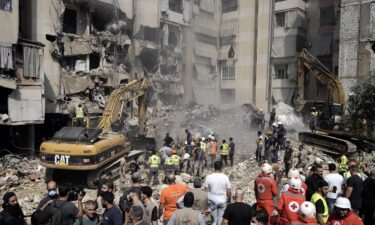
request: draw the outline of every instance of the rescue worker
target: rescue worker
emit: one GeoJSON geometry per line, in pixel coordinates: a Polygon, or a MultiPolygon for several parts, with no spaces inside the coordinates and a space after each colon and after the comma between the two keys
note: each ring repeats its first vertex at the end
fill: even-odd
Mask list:
{"type": "Polygon", "coordinates": [[[363,225],[363,222],[360,217],[355,214],[351,209],[351,205],[349,199],[342,197],[338,197],[335,203],[335,207],[334,211],[331,215],[328,220],[327,225],[363,225]]]}
{"type": "Polygon", "coordinates": [[[274,106],[273,105],[272,110],[270,113],[269,125],[269,129],[272,129],[272,125],[275,121],[276,115],[276,106],[274,106]]]}
{"type": "Polygon", "coordinates": [[[344,153],[340,158],[339,161],[339,165],[338,170],[341,175],[343,175],[346,171],[347,169],[348,159],[344,153]]]}
{"type": "Polygon", "coordinates": [[[297,220],[296,221],[292,221],[291,225],[304,225],[302,224],[309,225],[319,225],[316,221],[316,210],[315,205],[308,201],[304,201],[300,206],[299,215],[297,220]]]}
{"type": "Polygon", "coordinates": [[[258,136],[256,142],[257,146],[256,153],[256,160],[259,164],[262,160],[262,152],[264,144],[264,139],[262,135],[262,132],[260,131],[257,132],[258,136]]]}
{"type": "Polygon", "coordinates": [[[272,132],[270,131],[266,131],[265,134],[265,152],[264,156],[265,160],[267,160],[268,163],[272,163],[272,157],[273,145],[274,145],[273,141],[272,132]]]}
{"type": "MultiPolygon", "coordinates": [[[[348,179],[351,177],[353,170],[354,167],[357,167],[358,169],[357,162],[353,159],[352,158],[349,162],[348,167],[349,169],[345,172],[344,172],[343,176],[344,180],[344,184],[346,184],[348,179]]],[[[357,175],[364,181],[367,177],[368,176],[361,171],[358,171],[357,175]]]]}
{"type": "Polygon", "coordinates": [[[220,147],[220,151],[221,161],[223,161],[224,166],[227,166],[228,162],[227,160],[228,160],[229,149],[229,145],[227,144],[225,139],[223,139],[222,144],[220,147]]]}
{"type": "Polygon", "coordinates": [[[177,175],[181,174],[180,173],[180,167],[181,157],[178,155],[176,150],[174,148],[172,151],[172,155],[171,157],[173,161],[174,165],[174,173],[177,175]]]}
{"type": "Polygon", "coordinates": [[[168,156],[165,160],[165,174],[174,174],[175,169],[174,166],[174,159],[172,157],[172,152],[171,152],[166,156],[168,156]]]}
{"type": "Polygon", "coordinates": [[[150,184],[152,177],[153,179],[153,185],[157,185],[159,183],[158,178],[158,176],[160,164],[161,161],[159,156],[157,155],[155,150],[152,151],[152,155],[149,159],[150,170],[148,176],[148,185],[150,184]]]}
{"type": "Polygon", "coordinates": [[[312,195],[311,200],[311,201],[315,206],[317,210],[317,216],[316,214],[317,221],[320,225],[324,225],[327,223],[329,214],[329,209],[325,198],[329,190],[329,185],[326,181],[322,180],[320,180],[317,186],[318,190],[312,195]]]}
{"type": "Polygon", "coordinates": [[[185,152],[183,156],[183,167],[186,173],[191,173],[192,171],[192,160],[194,145],[194,143],[192,143],[189,145],[188,146],[187,141],[185,141],[185,145],[184,150],[185,152]]]}
{"type": "Polygon", "coordinates": [[[290,141],[286,141],[286,148],[284,156],[285,171],[286,175],[289,171],[292,165],[293,159],[293,150],[290,145],[290,141]]]}
{"type": "Polygon", "coordinates": [[[200,176],[202,175],[202,172],[204,161],[203,153],[200,144],[200,142],[198,142],[196,147],[194,148],[193,153],[193,177],[200,176]]]}
{"type": "Polygon", "coordinates": [[[210,160],[210,167],[213,168],[214,166],[214,164],[216,160],[217,148],[217,144],[216,140],[214,136],[210,136],[209,139],[210,137],[210,146],[209,155],[208,153],[210,160]]]}
{"type": "Polygon", "coordinates": [[[272,168],[270,164],[266,163],[265,163],[260,166],[262,173],[255,179],[254,184],[255,182],[254,188],[256,200],[257,201],[256,210],[266,210],[270,218],[270,215],[271,217],[274,207],[273,197],[277,196],[278,192],[277,190],[276,183],[271,173],[272,173],[272,168]]]}
{"type": "Polygon", "coordinates": [[[277,135],[278,133],[278,139],[279,145],[281,150],[285,150],[286,134],[286,130],[282,122],[280,120],[278,123],[278,130],[277,135]]]}
{"type": "Polygon", "coordinates": [[[304,145],[300,144],[302,145],[299,145],[298,164],[297,162],[297,164],[298,168],[302,168],[302,169],[306,168],[307,162],[307,154],[308,154],[305,148],[304,149],[304,145]]]}
{"type": "Polygon", "coordinates": [[[311,107],[310,118],[310,130],[313,132],[315,132],[318,122],[318,112],[315,107],[311,107]]]}
{"type": "Polygon", "coordinates": [[[280,224],[288,224],[288,221],[294,221],[298,219],[298,210],[300,209],[300,205],[305,201],[305,197],[301,190],[302,182],[299,176],[297,177],[292,177],[289,181],[289,188],[287,192],[282,192],[281,196],[278,202],[277,209],[278,210],[274,210],[273,215],[278,215],[279,211],[281,214],[281,219],[280,224]]]}
{"type": "MultiPolygon", "coordinates": [[[[300,178],[302,182],[300,192],[301,190],[301,192],[305,197],[307,189],[307,185],[302,181],[299,170],[295,168],[291,168],[288,172],[287,176],[289,180],[294,177],[296,177],[300,178]]],[[[289,183],[283,186],[283,192],[287,192],[289,188],[289,183]]]]}
{"type": "Polygon", "coordinates": [[[207,162],[206,157],[206,153],[207,147],[206,140],[203,136],[200,140],[200,146],[202,153],[202,160],[204,161],[204,165],[203,163],[202,168],[206,166],[207,162]]]}
{"type": "Polygon", "coordinates": [[[186,136],[186,141],[188,145],[191,145],[192,141],[192,135],[188,129],[185,130],[186,136]]]}
{"type": "Polygon", "coordinates": [[[75,111],[76,127],[85,127],[84,119],[85,113],[85,111],[83,107],[82,108],[82,104],[79,104],[75,111]]]}
{"type": "Polygon", "coordinates": [[[234,144],[233,139],[231,136],[229,139],[229,154],[230,166],[233,167],[234,158],[235,146],[235,142],[234,144]]]}

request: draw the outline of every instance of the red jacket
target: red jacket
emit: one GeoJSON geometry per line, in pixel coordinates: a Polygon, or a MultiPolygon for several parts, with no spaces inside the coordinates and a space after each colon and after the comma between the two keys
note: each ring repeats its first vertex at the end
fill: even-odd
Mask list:
{"type": "Polygon", "coordinates": [[[300,208],[300,206],[305,200],[305,196],[300,190],[296,190],[289,188],[288,192],[283,192],[278,202],[277,209],[281,213],[281,217],[289,221],[294,221],[298,219],[298,212],[300,208]]]}
{"type": "Polygon", "coordinates": [[[362,220],[356,214],[351,211],[350,210],[348,214],[346,217],[342,218],[338,217],[336,213],[334,213],[330,216],[326,225],[364,225],[362,220]]]}
{"type": "Polygon", "coordinates": [[[277,190],[276,183],[274,179],[271,175],[267,174],[260,174],[255,180],[255,182],[254,189],[257,201],[262,200],[272,200],[272,199],[275,195],[276,197],[278,192],[277,190]]]}
{"type": "Polygon", "coordinates": [[[300,216],[299,215],[298,220],[292,222],[291,225],[319,225],[319,223],[317,223],[315,218],[305,218],[300,216]]]}

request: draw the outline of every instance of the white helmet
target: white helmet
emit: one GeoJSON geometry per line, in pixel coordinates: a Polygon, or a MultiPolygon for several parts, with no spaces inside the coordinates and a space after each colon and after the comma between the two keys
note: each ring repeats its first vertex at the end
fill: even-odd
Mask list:
{"type": "Polygon", "coordinates": [[[282,125],[282,122],[280,121],[276,124],[281,125],[282,125]]]}
{"type": "Polygon", "coordinates": [[[300,206],[300,213],[304,216],[302,217],[309,218],[315,218],[316,214],[316,209],[314,204],[308,201],[303,202],[300,206]]]}
{"type": "Polygon", "coordinates": [[[185,141],[184,144],[187,145],[187,141],[185,141]]]}
{"type": "Polygon", "coordinates": [[[270,164],[266,163],[265,163],[261,165],[261,171],[266,174],[268,174],[272,173],[272,166],[270,164]]]}
{"type": "Polygon", "coordinates": [[[334,206],[342,209],[351,209],[351,205],[349,199],[344,197],[338,197],[336,201],[334,206]]]}
{"type": "Polygon", "coordinates": [[[275,121],[272,125],[272,126],[277,127],[278,126],[276,122],[275,121]]]}
{"type": "Polygon", "coordinates": [[[298,177],[292,177],[291,179],[290,177],[289,183],[289,187],[293,189],[300,190],[302,185],[302,182],[300,178],[298,177]]]}
{"type": "Polygon", "coordinates": [[[299,170],[295,168],[291,168],[288,172],[288,178],[297,177],[301,176],[300,175],[299,170]]]}
{"type": "Polygon", "coordinates": [[[201,140],[204,141],[206,140],[205,137],[202,137],[201,140]]]}

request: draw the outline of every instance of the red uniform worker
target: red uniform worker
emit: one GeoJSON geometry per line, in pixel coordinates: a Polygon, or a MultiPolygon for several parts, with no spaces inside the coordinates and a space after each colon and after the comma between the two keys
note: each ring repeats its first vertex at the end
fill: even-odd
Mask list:
{"type": "Polygon", "coordinates": [[[316,210],[315,205],[310,202],[306,201],[300,205],[300,215],[299,215],[297,220],[293,221],[292,221],[291,225],[319,225],[316,220],[316,210]]]}
{"type": "Polygon", "coordinates": [[[275,180],[274,179],[271,174],[272,172],[272,166],[267,163],[265,163],[261,165],[261,169],[262,173],[255,179],[255,182],[254,189],[257,202],[257,210],[266,210],[268,214],[269,218],[270,216],[271,218],[274,207],[273,199],[277,194],[278,193],[275,180]]]}

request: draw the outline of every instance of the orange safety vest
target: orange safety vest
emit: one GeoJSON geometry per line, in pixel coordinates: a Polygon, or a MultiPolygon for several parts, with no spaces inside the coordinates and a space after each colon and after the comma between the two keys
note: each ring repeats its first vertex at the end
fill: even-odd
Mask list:
{"type": "Polygon", "coordinates": [[[217,142],[213,141],[211,141],[210,145],[211,149],[210,150],[210,154],[216,154],[217,152],[217,142]]]}
{"type": "Polygon", "coordinates": [[[281,213],[281,217],[289,221],[293,221],[298,220],[298,213],[300,209],[300,205],[305,201],[305,196],[299,191],[291,189],[290,188],[287,192],[283,192],[280,198],[277,206],[277,210],[282,212],[281,213]]]}
{"type": "Polygon", "coordinates": [[[255,180],[254,190],[256,194],[257,201],[260,200],[272,200],[273,197],[277,195],[277,191],[276,184],[274,180],[271,176],[272,175],[264,174],[260,174],[255,180]]]}

